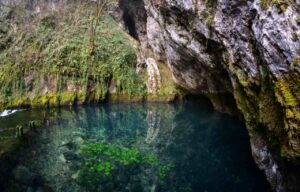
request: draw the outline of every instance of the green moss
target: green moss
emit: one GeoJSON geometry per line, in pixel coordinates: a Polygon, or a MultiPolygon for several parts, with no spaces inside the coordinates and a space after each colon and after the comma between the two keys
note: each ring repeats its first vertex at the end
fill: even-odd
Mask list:
{"type": "Polygon", "coordinates": [[[248,78],[249,79],[248,77],[242,69],[237,69],[236,72],[237,77],[242,86],[247,87],[249,86],[249,82],[248,78]]]}
{"type": "Polygon", "coordinates": [[[293,58],[291,62],[291,70],[295,70],[298,65],[299,67],[300,63],[300,58],[293,58]]]}
{"type": "Polygon", "coordinates": [[[299,80],[293,78],[297,78],[297,75],[296,77],[292,77],[287,79],[283,79],[276,82],[275,85],[275,92],[278,100],[283,106],[290,107],[296,107],[299,101],[300,95],[300,87],[299,80]]]}
{"type": "Polygon", "coordinates": [[[207,26],[212,27],[214,24],[214,16],[210,15],[211,16],[207,17],[206,22],[207,26]]]}
{"type": "Polygon", "coordinates": [[[237,85],[236,83],[233,91],[237,106],[243,115],[250,135],[260,135],[267,138],[268,142],[268,145],[273,152],[289,160],[298,158],[300,154],[300,146],[298,138],[300,124],[299,120],[300,102],[300,79],[299,74],[295,71],[287,75],[276,81],[272,80],[267,69],[262,66],[262,74],[258,78],[252,79],[247,77],[246,74],[231,62],[227,53],[223,53],[223,57],[226,62],[231,73],[236,75],[237,85]]]}
{"type": "Polygon", "coordinates": [[[296,18],[296,22],[299,26],[300,24],[300,16],[297,16],[296,18]]]}
{"type": "Polygon", "coordinates": [[[271,1],[269,0],[260,0],[260,4],[263,9],[267,10],[269,8],[270,4],[271,1]]]}
{"type": "Polygon", "coordinates": [[[287,108],[286,113],[285,115],[287,119],[291,119],[294,118],[294,114],[289,108],[288,110],[287,108]]]}
{"type": "Polygon", "coordinates": [[[48,95],[44,95],[42,96],[38,96],[33,99],[30,101],[30,105],[33,107],[41,107],[39,106],[49,107],[49,103],[50,97],[48,95]]]}
{"type": "Polygon", "coordinates": [[[298,37],[297,33],[293,32],[291,35],[292,42],[293,41],[295,42],[299,40],[298,37]]]}
{"type": "Polygon", "coordinates": [[[297,112],[295,115],[295,119],[300,122],[300,112],[297,112]]]}
{"type": "MultiPolygon", "coordinates": [[[[283,111],[287,107],[277,102],[277,98],[275,95],[277,89],[272,82],[267,75],[262,75],[259,85],[260,85],[259,90],[253,91],[251,86],[247,82],[242,85],[237,84],[234,88],[233,92],[238,109],[240,110],[244,117],[250,137],[258,134],[264,136],[268,139],[268,144],[270,148],[274,153],[282,156],[288,159],[295,158],[298,153],[295,147],[291,148],[288,143],[295,141],[295,132],[290,132],[291,128],[285,126],[286,121],[284,117],[286,115],[288,115],[290,120],[295,121],[295,111],[293,110],[286,111],[285,115],[283,111]]],[[[239,81],[242,79],[240,75],[239,81]]],[[[287,103],[290,105],[290,101],[287,103]]],[[[293,92],[295,91],[293,87],[293,92]]]]}
{"type": "MultiPolygon", "coordinates": [[[[173,81],[171,80],[173,79],[171,71],[165,63],[157,62],[159,71],[160,72],[161,82],[161,86],[159,90],[156,94],[148,94],[147,96],[147,100],[150,101],[163,101],[167,102],[174,101],[176,97],[182,93],[178,90],[177,89],[173,81]]],[[[145,81],[147,80],[146,78],[145,81]]]]}
{"type": "Polygon", "coordinates": [[[275,6],[277,9],[279,13],[281,13],[285,11],[289,5],[289,2],[285,0],[260,0],[260,4],[263,9],[266,10],[270,8],[271,6],[275,6]]]}
{"type": "Polygon", "coordinates": [[[243,115],[250,135],[253,134],[258,127],[259,119],[258,109],[259,109],[257,105],[255,105],[251,99],[247,94],[251,90],[249,86],[252,83],[243,70],[238,68],[239,67],[234,66],[234,64],[231,60],[228,53],[227,52],[223,52],[223,58],[232,74],[236,75],[237,84],[233,87],[233,95],[235,99],[236,103],[236,105],[239,110],[243,115]]]}
{"type": "Polygon", "coordinates": [[[242,113],[246,122],[248,129],[250,134],[252,134],[252,131],[255,131],[258,127],[259,120],[258,107],[257,105],[254,105],[247,95],[245,91],[239,86],[234,89],[234,95],[237,105],[238,108],[242,113]]]}

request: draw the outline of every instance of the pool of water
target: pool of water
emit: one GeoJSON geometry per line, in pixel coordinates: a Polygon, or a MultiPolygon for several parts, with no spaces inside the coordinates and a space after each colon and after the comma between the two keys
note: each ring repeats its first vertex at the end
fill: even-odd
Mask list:
{"type": "MultiPolygon", "coordinates": [[[[67,192],[86,191],[149,192],[178,192],[243,191],[270,191],[267,182],[262,172],[258,170],[251,156],[249,140],[245,126],[236,118],[213,111],[212,107],[205,101],[192,101],[181,104],[107,104],[74,108],[64,108],[55,110],[57,119],[48,125],[43,126],[33,132],[31,136],[22,140],[20,148],[14,151],[9,159],[1,162],[0,188],[4,191],[62,191],[67,192]]],[[[0,130],[6,129],[29,119],[41,119],[42,110],[21,111],[10,116],[0,118],[0,130]]]]}

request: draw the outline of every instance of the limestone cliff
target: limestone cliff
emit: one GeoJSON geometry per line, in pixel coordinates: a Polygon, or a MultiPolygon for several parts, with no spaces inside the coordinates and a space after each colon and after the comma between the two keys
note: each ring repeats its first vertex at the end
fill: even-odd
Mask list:
{"type": "Polygon", "coordinates": [[[125,26],[130,31],[134,31],[136,38],[140,40],[143,46],[152,50],[155,55],[156,59],[167,62],[171,70],[176,84],[189,93],[198,94],[204,94],[210,97],[216,107],[227,103],[223,93],[231,94],[247,125],[251,141],[253,156],[260,168],[264,170],[273,188],[277,191],[298,191],[300,150],[300,40],[300,28],[299,1],[293,1],[253,0],[247,1],[213,0],[209,1],[205,0],[120,0],[120,8],[127,17],[123,17],[125,26]],[[128,25],[129,19],[134,25],[128,25]]]}

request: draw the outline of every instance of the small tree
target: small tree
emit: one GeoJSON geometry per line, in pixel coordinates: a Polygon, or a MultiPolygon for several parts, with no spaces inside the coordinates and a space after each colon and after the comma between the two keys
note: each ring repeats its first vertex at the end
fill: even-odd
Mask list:
{"type": "Polygon", "coordinates": [[[89,54],[92,55],[94,54],[95,46],[94,40],[95,34],[96,29],[99,24],[101,17],[105,11],[107,11],[109,7],[110,7],[116,4],[117,1],[115,0],[91,0],[96,3],[96,10],[95,15],[91,20],[90,35],[90,39],[89,54]]]}
{"type": "Polygon", "coordinates": [[[88,91],[89,83],[89,67],[93,62],[94,55],[95,51],[95,36],[96,30],[99,24],[101,18],[105,11],[106,11],[118,1],[116,0],[91,0],[96,6],[95,15],[91,17],[90,29],[89,40],[88,53],[89,55],[87,63],[87,69],[85,73],[86,79],[86,91],[88,91]]]}

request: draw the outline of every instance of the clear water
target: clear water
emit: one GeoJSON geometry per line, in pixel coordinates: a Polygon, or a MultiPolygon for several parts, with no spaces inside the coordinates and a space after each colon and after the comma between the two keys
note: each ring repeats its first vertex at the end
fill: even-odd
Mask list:
{"type": "MultiPolygon", "coordinates": [[[[105,192],[114,191],[134,191],[138,192],[149,191],[183,192],[220,191],[224,192],[263,191],[269,191],[268,185],[262,172],[258,170],[251,156],[249,140],[246,130],[242,122],[233,117],[215,112],[206,101],[191,101],[184,104],[117,104],[61,109],[55,112],[59,118],[56,122],[38,129],[29,139],[23,139],[21,148],[13,153],[9,160],[1,162],[0,188],[4,191],[62,191],[66,192],[85,191],[101,191],[105,192]],[[88,146],[106,146],[107,150],[114,149],[120,152],[123,156],[108,155],[107,151],[91,153],[88,156],[84,155],[84,150],[89,150],[88,146]],[[86,166],[87,162],[97,162],[98,171],[89,170],[86,166]],[[106,172],[98,167],[106,164],[112,167],[106,172]],[[124,156],[129,151],[136,151],[135,155],[124,156]],[[128,160],[129,164],[119,161],[123,157],[128,160]],[[149,157],[153,158],[151,162],[144,160],[149,157]],[[138,156],[136,160],[129,159],[138,156]],[[88,159],[92,156],[94,160],[88,159]]],[[[42,111],[36,110],[34,111],[23,111],[7,117],[0,119],[0,128],[14,126],[21,121],[40,117],[42,111]]]]}

